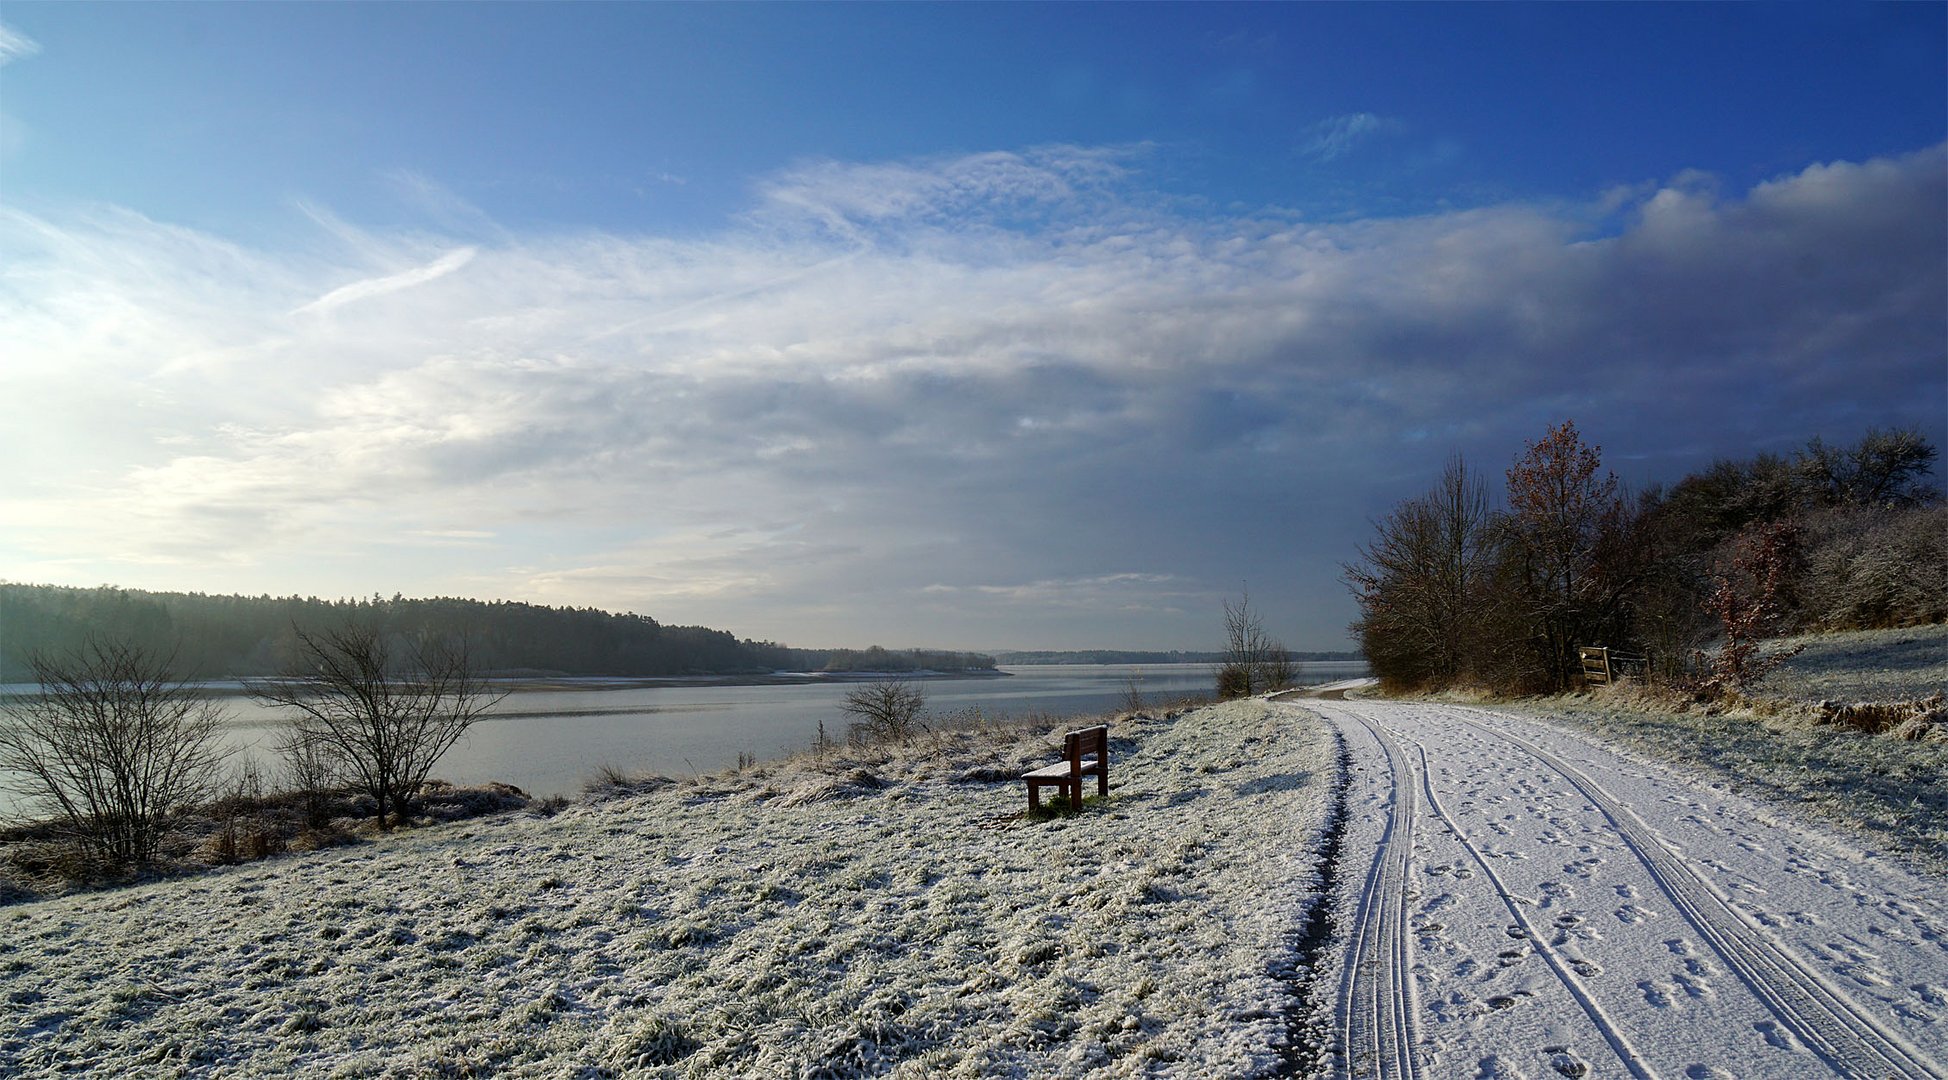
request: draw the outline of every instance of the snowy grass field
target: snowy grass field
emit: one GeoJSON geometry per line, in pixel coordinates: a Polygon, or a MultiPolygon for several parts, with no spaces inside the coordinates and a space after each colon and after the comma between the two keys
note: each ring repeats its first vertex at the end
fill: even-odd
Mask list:
{"type": "Polygon", "coordinates": [[[1669,699],[1634,693],[1626,687],[1536,701],[1496,702],[1497,710],[1537,715],[1594,734],[1648,757],[1697,769],[1700,785],[1724,785],[1792,806],[1877,846],[1895,850],[1924,870],[1948,874],[1948,738],[1909,741],[1818,724],[1813,701],[1905,702],[1941,693],[1948,685],[1948,625],[1801,637],[1779,641],[1780,647],[1803,643],[1805,650],[1767,677],[1747,706],[1718,710],[1669,708],[1669,699]]]}
{"type": "Polygon", "coordinates": [[[714,777],[640,785],[544,818],[515,814],[417,830],[357,847],[282,858],[179,880],[0,908],[0,1075],[273,1076],[1254,1076],[1276,1070],[1294,1002],[1295,935],[1314,901],[1338,764],[1332,735],[1317,723],[1253,700],[1169,716],[1126,718],[1112,726],[1112,796],[1074,816],[1023,822],[1020,772],[1058,758],[1061,729],[992,729],[932,734],[911,746],[810,755],[714,777]]]}

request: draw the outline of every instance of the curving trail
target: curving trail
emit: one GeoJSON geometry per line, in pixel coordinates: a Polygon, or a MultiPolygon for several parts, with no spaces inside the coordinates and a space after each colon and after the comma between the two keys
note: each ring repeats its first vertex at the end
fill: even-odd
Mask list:
{"type": "Polygon", "coordinates": [[[1919,1080],[1948,1074],[1948,905],[1942,885],[1776,817],[1777,813],[1547,724],[1461,706],[1375,701],[1286,701],[1330,720],[1347,740],[1354,763],[1347,804],[1346,866],[1337,1008],[1337,1057],[1342,1075],[1366,1077],[1668,1077],[1689,1080],[1825,1076],[1919,1080]]]}

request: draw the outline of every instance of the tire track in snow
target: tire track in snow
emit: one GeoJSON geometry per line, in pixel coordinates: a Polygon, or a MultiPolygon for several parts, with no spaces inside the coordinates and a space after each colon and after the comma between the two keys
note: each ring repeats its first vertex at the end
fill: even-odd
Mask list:
{"type": "Polygon", "coordinates": [[[1422,1074],[1418,1051],[1420,1006],[1412,968],[1411,938],[1407,931],[1407,887],[1418,793],[1411,764],[1396,746],[1368,728],[1385,753],[1391,778],[1390,811],[1356,905],[1348,936],[1349,950],[1339,992],[1340,1044],[1346,1075],[1418,1079],[1422,1074]]]}
{"type": "Polygon", "coordinates": [[[1630,1075],[1638,1080],[1655,1080],[1656,1075],[1644,1062],[1621,1029],[1586,990],[1570,962],[1551,944],[1547,933],[1533,922],[1489,861],[1452,816],[1444,809],[1433,789],[1424,746],[1416,744],[1415,749],[1421,761],[1421,774],[1429,806],[1492,884],[1513,919],[1570,995],[1579,1005],[1630,1075]]]}
{"type": "MultiPolygon", "coordinates": [[[[1482,872],[1519,928],[1617,1056],[1624,1069],[1637,1080],[1656,1080],[1656,1074],[1649,1069],[1623,1032],[1583,986],[1565,958],[1549,942],[1549,935],[1531,920],[1499,874],[1461,826],[1443,807],[1431,783],[1431,770],[1424,747],[1410,737],[1385,727],[1367,716],[1349,710],[1347,714],[1380,744],[1393,767],[1397,785],[1406,773],[1410,784],[1417,782],[1428,807],[1482,872]],[[1400,741],[1412,742],[1412,751],[1402,750],[1400,741]],[[1400,767],[1403,762],[1411,766],[1404,770],[1400,767]]],[[[1409,813],[1418,812],[1417,804],[1408,803],[1409,813]]]]}
{"type": "Polygon", "coordinates": [[[1651,832],[1638,816],[1590,777],[1539,745],[1451,709],[1452,716],[1475,730],[1526,752],[1572,785],[1599,811],[1646,869],[1656,886],[1763,1004],[1798,1039],[1841,1075],[1869,1079],[1924,1080],[1947,1075],[1921,1052],[1887,1028],[1811,966],[1755,926],[1732,903],[1651,832]]]}

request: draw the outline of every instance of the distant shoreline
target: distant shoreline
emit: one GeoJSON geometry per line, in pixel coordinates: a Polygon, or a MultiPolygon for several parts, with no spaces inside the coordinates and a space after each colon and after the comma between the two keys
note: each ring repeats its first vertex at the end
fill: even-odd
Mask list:
{"type": "MultiPolygon", "coordinates": [[[[1098,665],[1201,664],[1223,664],[1227,654],[1215,652],[1115,650],[1004,650],[991,653],[999,666],[1098,665]]],[[[1298,663],[1329,663],[1364,662],[1364,655],[1355,651],[1334,652],[1324,651],[1290,652],[1289,659],[1298,663]]]]}

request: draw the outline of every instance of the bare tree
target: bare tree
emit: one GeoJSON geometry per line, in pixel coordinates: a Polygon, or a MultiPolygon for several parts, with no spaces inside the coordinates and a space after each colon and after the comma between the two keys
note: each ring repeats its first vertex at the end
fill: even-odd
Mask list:
{"type": "Polygon", "coordinates": [[[1289,685],[1294,673],[1289,653],[1281,643],[1266,632],[1261,616],[1251,605],[1248,590],[1243,590],[1235,606],[1229,599],[1224,601],[1225,644],[1222,662],[1217,673],[1217,689],[1219,697],[1225,699],[1248,696],[1289,685]]]}
{"type": "Polygon", "coordinates": [[[904,679],[885,679],[865,684],[849,692],[840,706],[841,711],[856,718],[850,725],[855,741],[865,738],[905,742],[915,733],[924,704],[924,692],[904,679]]]}
{"type": "Polygon", "coordinates": [[[412,800],[440,758],[506,693],[493,691],[474,673],[466,648],[437,641],[408,642],[405,656],[395,660],[390,640],[375,627],[353,626],[315,634],[297,630],[298,668],[284,678],[252,684],[251,691],[259,700],[287,711],[293,730],[289,744],[334,759],[352,785],[375,799],[380,828],[389,828],[393,817],[403,822],[412,800]]]}
{"type": "Polygon", "coordinates": [[[1597,643],[1615,603],[1619,580],[1604,570],[1601,554],[1623,527],[1626,510],[1615,476],[1601,470],[1600,448],[1585,444],[1572,421],[1566,421],[1535,441],[1508,471],[1507,555],[1511,577],[1521,582],[1514,600],[1528,626],[1529,645],[1543,685],[1565,690],[1580,674],[1576,645],[1597,643]]]}
{"type": "Polygon", "coordinates": [[[1361,608],[1361,619],[1352,626],[1377,676],[1394,686],[1441,685],[1467,675],[1481,653],[1481,625],[1489,600],[1487,587],[1494,556],[1494,521],[1484,479],[1457,456],[1450,459],[1436,488],[1399,506],[1377,522],[1375,539],[1360,548],[1358,560],[1342,568],[1361,608]]]}
{"type": "Polygon", "coordinates": [[[1940,495],[1926,480],[1939,453],[1918,431],[1910,428],[1887,430],[1872,428],[1853,446],[1831,446],[1816,436],[1794,458],[1797,480],[1806,500],[1815,506],[1847,506],[1873,508],[1900,508],[1926,505],[1940,495]]]}
{"type": "Polygon", "coordinates": [[[93,641],[67,656],[37,655],[30,661],[41,693],[15,696],[0,704],[0,769],[16,774],[15,786],[28,802],[65,824],[75,840],[113,866],[128,866],[154,858],[171,814],[181,807],[210,800],[219,788],[224,751],[218,745],[224,710],[195,686],[174,680],[169,659],[128,644],[93,641]]]}

